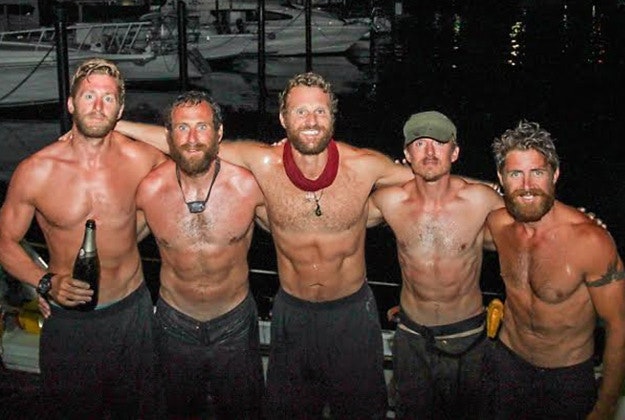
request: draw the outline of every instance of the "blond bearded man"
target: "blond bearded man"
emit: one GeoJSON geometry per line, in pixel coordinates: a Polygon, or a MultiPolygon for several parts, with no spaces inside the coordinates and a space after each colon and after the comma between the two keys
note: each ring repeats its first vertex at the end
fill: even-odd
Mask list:
{"type": "Polygon", "coordinates": [[[63,142],[55,142],[21,162],[13,175],[0,216],[0,264],[15,277],[33,286],[51,302],[51,316],[44,322],[40,345],[40,366],[44,393],[53,402],[46,408],[58,411],[62,418],[154,417],[155,363],[152,330],[152,301],[144,280],[137,243],[135,195],[138,185],[145,175],[165,158],[158,150],[132,140],[112,130],[123,111],[125,90],[122,77],[114,64],[100,59],[93,59],[80,64],[73,77],[67,106],[73,117],[72,140],[63,142]],[[93,293],[87,284],[72,278],[72,266],[82,240],[86,219],[94,219],[97,224],[97,245],[101,266],[98,307],[90,312],[75,311],[75,307],[90,300],[93,293]],[[50,253],[49,272],[45,271],[33,262],[19,245],[34,216],[42,230],[50,253]]]}

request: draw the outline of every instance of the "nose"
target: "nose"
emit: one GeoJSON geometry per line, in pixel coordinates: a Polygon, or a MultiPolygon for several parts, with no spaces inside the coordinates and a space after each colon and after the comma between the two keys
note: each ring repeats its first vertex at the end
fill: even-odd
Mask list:
{"type": "Polygon", "coordinates": [[[434,145],[431,141],[427,141],[426,144],[425,148],[426,152],[426,155],[431,156],[435,154],[435,150],[434,145]]]}

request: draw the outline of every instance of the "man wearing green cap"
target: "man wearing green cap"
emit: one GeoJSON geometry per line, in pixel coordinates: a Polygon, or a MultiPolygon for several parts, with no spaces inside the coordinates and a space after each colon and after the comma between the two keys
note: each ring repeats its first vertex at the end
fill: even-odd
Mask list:
{"type": "Polygon", "coordinates": [[[456,127],[450,119],[435,110],[413,114],[404,125],[404,154],[416,176],[404,185],[381,188],[371,196],[370,217],[386,221],[396,236],[399,262],[402,274],[399,321],[394,340],[394,374],[396,397],[396,413],[399,418],[410,418],[418,414],[419,418],[477,418],[476,403],[480,397],[480,373],[485,334],[485,315],[479,281],[484,247],[488,242],[484,227],[488,213],[503,206],[502,198],[491,188],[481,183],[472,183],[450,173],[452,164],[459,158],[456,127]]]}

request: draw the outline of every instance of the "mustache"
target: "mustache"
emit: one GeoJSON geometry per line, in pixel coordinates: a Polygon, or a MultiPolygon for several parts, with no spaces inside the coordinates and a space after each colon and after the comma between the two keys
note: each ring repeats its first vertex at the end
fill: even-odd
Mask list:
{"type": "Polygon", "coordinates": [[[202,144],[194,144],[186,143],[178,147],[180,150],[189,151],[204,151],[208,150],[208,145],[202,144]]]}
{"type": "Polygon", "coordinates": [[[527,189],[517,190],[510,193],[510,197],[514,199],[515,198],[528,194],[541,197],[547,197],[551,196],[544,191],[540,189],[536,188],[529,188],[531,189],[527,189]]]}

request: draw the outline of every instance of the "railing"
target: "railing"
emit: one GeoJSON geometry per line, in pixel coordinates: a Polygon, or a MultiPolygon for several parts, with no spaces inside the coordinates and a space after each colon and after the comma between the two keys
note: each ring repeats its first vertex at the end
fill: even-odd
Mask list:
{"type": "MultiPolygon", "coordinates": [[[[148,22],[126,22],[124,23],[114,23],[80,24],[69,26],[67,30],[71,37],[70,42],[71,48],[77,50],[87,50],[102,49],[97,52],[105,52],[111,54],[120,54],[132,52],[144,52],[151,41],[157,34],[152,23],[148,22]]],[[[35,51],[49,49],[55,40],[55,28],[48,27],[28,30],[0,32],[0,47],[20,47],[35,51]]]]}

